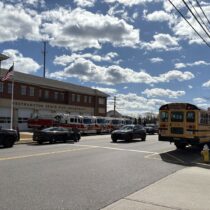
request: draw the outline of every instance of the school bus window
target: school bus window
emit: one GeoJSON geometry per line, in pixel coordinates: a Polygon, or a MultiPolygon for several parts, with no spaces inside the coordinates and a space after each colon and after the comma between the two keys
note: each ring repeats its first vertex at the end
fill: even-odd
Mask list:
{"type": "Polygon", "coordinates": [[[201,113],[200,118],[200,124],[208,124],[208,114],[206,113],[201,113]]]}
{"type": "Polygon", "coordinates": [[[189,111],[191,112],[187,112],[186,118],[187,122],[195,122],[195,112],[189,111]]]}
{"type": "Polygon", "coordinates": [[[183,122],[184,118],[184,116],[183,112],[171,112],[171,121],[174,122],[183,122]]]}
{"type": "Polygon", "coordinates": [[[162,122],[164,122],[168,121],[168,112],[162,111],[161,114],[160,118],[162,122]]]}

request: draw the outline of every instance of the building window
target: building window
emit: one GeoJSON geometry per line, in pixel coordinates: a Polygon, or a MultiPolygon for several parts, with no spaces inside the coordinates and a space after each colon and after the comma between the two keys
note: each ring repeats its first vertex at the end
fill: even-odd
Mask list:
{"type": "Polygon", "coordinates": [[[104,105],[105,103],[105,99],[103,98],[99,98],[99,103],[100,105],[104,105]]]}
{"type": "Polygon", "coordinates": [[[42,89],[39,89],[39,96],[41,99],[42,95],[42,89]]]}
{"type": "Polygon", "coordinates": [[[12,83],[8,83],[8,92],[7,90],[8,94],[12,94],[12,83]]]}
{"type": "Polygon", "coordinates": [[[29,89],[30,93],[29,91],[30,96],[34,96],[34,89],[35,91],[34,87],[30,87],[29,89]]]}
{"type": "Polygon", "coordinates": [[[26,86],[23,86],[22,84],[21,89],[21,95],[24,96],[26,95],[26,86]]]}
{"type": "Polygon", "coordinates": [[[72,94],[72,102],[75,102],[75,94],[72,94]]]}
{"type": "Polygon", "coordinates": [[[88,98],[88,103],[92,103],[92,97],[90,95],[88,98]]]}
{"type": "Polygon", "coordinates": [[[47,90],[45,90],[45,99],[48,99],[49,97],[49,91],[47,90]]]}
{"type": "Polygon", "coordinates": [[[88,97],[86,96],[84,96],[84,103],[87,103],[88,99],[88,97]]]}
{"type": "Polygon", "coordinates": [[[58,92],[54,92],[54,100],[58,100],[58,92]]]}
{"type": "Polygon", "coordinates": [[[0,93],[3,93],[3,89],[4,85],[3,87],[3,82],[0,82],[0,93]]]}
{"type": "Polygon", "coordinates": [[[80,102],[80,95],[77,95],[77,102],[80,102]]]}
{"type": "Polygon", "coordinates": [[[60,100],[63,101],[64,101],[64,93],[60,93],[60,100]]]}

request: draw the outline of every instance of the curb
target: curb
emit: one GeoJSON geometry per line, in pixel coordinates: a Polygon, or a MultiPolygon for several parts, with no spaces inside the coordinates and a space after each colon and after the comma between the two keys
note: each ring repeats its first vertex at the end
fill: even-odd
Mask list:
{"type": "Polygon", "coordinates": [[[33,140],[31,139],[21,139],[14,144],[20,144],[33,143],[33,140]]]}

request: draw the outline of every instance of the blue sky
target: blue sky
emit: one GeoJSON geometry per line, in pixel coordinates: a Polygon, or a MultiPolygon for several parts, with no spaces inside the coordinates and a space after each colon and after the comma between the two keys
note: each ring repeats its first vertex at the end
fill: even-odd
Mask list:
{"type": "MultiPolygon", "coordinates": [[[[146,112],[157,113],[160,105],[170,102],[189,102],[204,108],[210,107],[210,49],[175,10],[167,0],[63,0],[56,1],[51,0],[2,0],[0,4],[0,52],[9,56],[9,60],[3,62],[1,67],[8,68],[14,60],[16,71],[43,76],[43,41],[47,41],[47,59],[46,63],[47,77],[63,81],[96,88],[110,94],[108,102],[108,110],[113,109],[113,96],[117,98],[117,110],[122,113],[137,116],[146,112]]],[[[180,10],[206,41],[210,44],[210,40],[184,5],[182,0],[174,0],[173,2],[180,10]]],[[[210,18],[210,3],[206,0],[199,1],[206,15],[210,18]]],[[[196,10],[201,16],[209,29],[207,21],[194,0],[186,0],[188,5],[191,1],[196,10]]]]}

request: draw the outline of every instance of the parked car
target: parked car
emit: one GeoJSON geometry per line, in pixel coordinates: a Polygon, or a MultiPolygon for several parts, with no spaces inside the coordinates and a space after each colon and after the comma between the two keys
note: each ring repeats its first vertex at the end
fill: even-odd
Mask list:
{"type": "Polygon", "coordinates": [[[9,148],[13,146],[16,141],[19,141],[19,132],[15,130],[11,129],[2,129],[0,126],[0,145],[1,145],[5,148],[9,148]]]}
{"type": "Polygon", "coordinates": [[[158,126],[155,124],[146,124],[145,129],[146,129],[146,133],[151,134],[159,133],[158,132],[158,126]]]}
{"type": "Polygon", "coordinates": [[[61,127],[51,127],[47,128],[44,128],[46,129],[34,131],[33,136],[33,141],[35,141],[41,144],[44,142],[54,143],[57,142],[68,142],[66,141],[71,140],[75,142],[76,142],[80,140],[81,136],[79,131],[65,128],[61,127]]]}
{"type": "Polygon", "coordinates": [[[131,141],[133,139],[142,139],[142,141],[145,141],[146,139],[146,131],[143,126],[139,125],[135,125],[131,124],[132,125],[127,125],[123,126],[118,130],[113,131],[111,134],[111,138],[113,142],[117,142],[117,140],[122,140],[131,141]]]}

